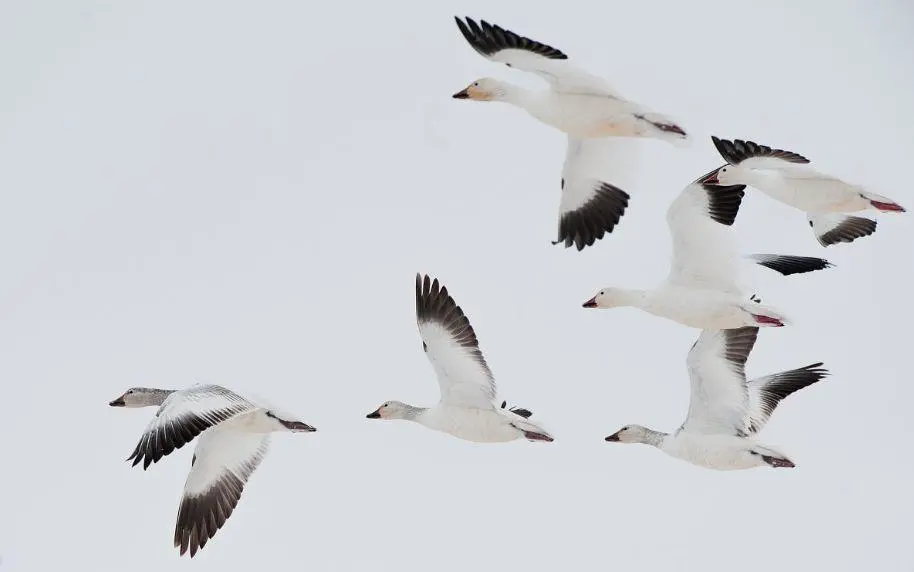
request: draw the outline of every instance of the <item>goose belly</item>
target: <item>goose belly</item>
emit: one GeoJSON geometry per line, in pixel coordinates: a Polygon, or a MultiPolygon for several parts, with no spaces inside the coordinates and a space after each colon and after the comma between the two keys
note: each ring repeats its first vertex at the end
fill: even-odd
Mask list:
{"type": "Polygon", "coordinates": [[[736,297],[715,291],[678,289],[665,291],[660,295],[653,297],[644,309],[654,315],[666,318],[687,326],[702,329],[728,329],[755,325],[755,321],[750,314],[743,310],[741,302],[736,297]]]}
{"type": "Polygon", "coordinates": [[[618,101],[606,96],[584,95],[563,95],[547,98],[541,105],[527,110],[537,119],[575,138],[585,138],[615,136],[635,136],[635,122],[631,116],[623,113],[618,101]]]}
{"type": "Polygon", "coordinates": [[[675,436],[666,437],[661,449],[671,456],[701,467],[716,470],[742,470],[766,465],[760,457],[749,452],[751,444],[748,440],[733,436],[719,435],[691,435],[685,432],[681,432],[675,436]]]}
{"type": "Polygon", "coordinates": [[[771,181],[759,186],[759,190],[779,201],[806,212],[854,212],[868,208],[869,204],[860,194],[858,190],[840,181],[834,180],[802,179],[782,179],[778,181],[771,181]]]}
{"type": "Polygon", "coordinates": [[[450,407],[443,408],[439,407],[426,411],[417,421],[432,429],[443,432],[464,440],[483,443],[506,442],[520,438],[522,434],[519,430],[512,426],[507,418],[492,410],[450,407]]]}

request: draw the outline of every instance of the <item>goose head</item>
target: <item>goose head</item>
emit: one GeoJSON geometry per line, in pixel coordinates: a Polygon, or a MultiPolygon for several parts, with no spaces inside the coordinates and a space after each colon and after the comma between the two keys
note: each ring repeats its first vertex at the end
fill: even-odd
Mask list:
{"type": "Polygon", "coordinates": [[[138,407],[159,406],[172,391],[157,389],[138,387],[134,387],[129,389],[117,398],[109,402],[109,406],[116,407],[125,407],[134,408],[138,407]]]}
{"type": "Polygon", "coordinates": [[[747,169],[736,165],[727,164],[706,176],[703,180],[704,183],[723,186],[729,186],[743,184],[747,181],[747,169]]]}
{"type": "Polygon", "coordinates": [[[374,419],[411,419],[416,408],[399,401],[387,401],[382,404],[374,411],[368,414],[365,418],[374,419]]]}
{"type": "Polygon", "coordinates": [[[630,305],[630,296],[628,296],[626,291],[619,288],[608,287],[602,289],[594,296],[581,305],[585,308],[596,308],[607,309],[630,305]]]}
{"type": "Polygon", "coordinates": [[[609,442],[632,443],[647,443],[652,431],[640,425],[626,425],[613,434],[605,438],[605,441],[609,442]]]}
{"type": "Polygon", "coordinates": [[[491,78],[481,78],[472,83],[464,89],[451,96],[456,99],[467,99],[479,101],[497,101],[504,98],[506,91],[503,83],[498,80],[491,78]]]}

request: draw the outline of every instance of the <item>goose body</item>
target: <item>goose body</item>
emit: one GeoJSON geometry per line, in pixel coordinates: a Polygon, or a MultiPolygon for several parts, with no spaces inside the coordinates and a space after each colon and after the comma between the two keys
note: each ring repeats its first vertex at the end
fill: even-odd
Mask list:
{"type": "Polygon", "coordinates": [[[482,443],[496,443],[522,439],[551,442],[553,438],[548,432],[528,419],[531,415],[528,410],[517,408],[507,409],[505,403],[500,407],[495,405],[496,389],[494,378],[479,347],[478,339],[468,319],[443,285],[427,276],[416,275],[416,296],[417,321],[424,351],[435,371],[442,397],[436,406],[428,408],[417,407],[397,401],[388,401],[366,416],[371,419],[399,419],[413,421],[430,429],[442,432],[464,440],[482,443]]]}
{"type": "MultiPolygon", "coordinates": [[[[440,403],[438,406],[424,410],[415,420],[419,423],[430,429],[442,432],[464,440],[481,443],[507,442],[527,437],[524,428],[527,424],[523,418],[512,413],[494,409],[481,409],[451,406],[440,403]]],[[[537,427],[530,427],[531,432],[546,434],[537,427]]],[[[544,438],[538,440],[549,440],[544,438]]]]}
{"type": "Polygon", "coordinates": [[[315,432],[316,428],[277,411],[260,405],[221,386],[208,384],[180,390],[133,387],[109,404],[116,407],[159,407],[128,460],[135,466],[142,463],[144,470],[199,436],[177,516],[174,544],[182,556],[189,551],[191,558],[207,543],[225,523],[239,501],[245,485],[268,451],[271,433],[280,431],[299,432],[315,432]]]}
{"type": "Polygon", "coordinates": [[[678,145],[687,142],[688,134],[674,119],[626,99],[606,81],[574,66],[560,50],[484,21],[455,19],[460,32],[473,49],[488,60],[535,74],[549,84],[549,90],[532,90],[491,78],[478,79],[452,97],[459,99],[503,102],[523,109],[540,122],[567,134],[567,151],[562,173],[562,196],[560,204],[558,238],[553,242],[582,250],[613,231],[628,207],[629,194],[606,178],[606,165],[610,164],[613,170],[628,168],[629,161],[612,162],[616,156],[631,152],[624,138],[636,137],[662,139],[678,145]]]}
{"type": "MultiPolygon", "coordinates": [[[[789,320],[779,311],[744,296],[737,280],[740,258],[735,252],[730,226],[734,223],[744,194],[745,185],[723,186],[709,181],[716,174],[716,170],[701,177],[686,187],[671,204],[666,214],[673,244],[671,266],[666,281],[650,291],[607,286],[582,305],[587,308],[636,307],[648,313],[699,329],[726,329],[750,326],[784,326],[789,320]]],[[[744,258],[785,275],[815,271],[830,267],[830,263],[822,258],[771,254],[756,254],[744,258]]]]}
{"type": "Polygon", "coordinates": [[[636,290],[604,289],[601,297],[598,293],[598,299],[604,300],[612,297],[615,303],[635,307],[655,316],[671,320],[689,327],[701,329],[727,329],[755,325],[778,326],[786,325],[788,319],[777,310],[738,295],[709,289],[698,289],[672,285],[663,285],[655,290],[636,290]]]}
{"type": "Polygon", "coordinates": [[[671,456],[705,468],[720,470],[738,470],[759,467],[795,467],[794,463],[783,452],[758,442],[755,437],[768,421],[780,402],[788,396],[823,379],[828,373],[821,362],[746,382],[745,363],[757,339],[758,327],[703,331],[691,349],[687,360],[691,389],[689,410],[685,421],[675,433],[667,434],[637,425],[627,425],[605,439],[609,442],[638,443],[651,445],[671,456]]]}
{"type": "Polygon", "coordinates": [[[731,141],[712,136],[712,140],[727,164],[719,168],[713,179],[721,184],[742,184],[750,186],[778,201],[805,212],[808,222],[820,244],[827,246],[842,242],[850,242],[874,233],[877,222],[867,218],[845,214],[862,211],[905,212],[903,207],[887,197],[873,193],[863,186],[848,183],[836,177],[816,171],[808,166],[809,160],[796,153],[737,139],[731,141]]]}

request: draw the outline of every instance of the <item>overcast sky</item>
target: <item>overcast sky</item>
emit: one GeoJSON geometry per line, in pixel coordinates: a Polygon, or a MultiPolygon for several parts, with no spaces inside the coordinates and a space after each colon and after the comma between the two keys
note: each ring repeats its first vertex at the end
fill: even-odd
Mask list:
{"type": "Polygon", "coordinates": [[[820,248],[801,213],[750,190],[734,227],[743,251],[826,255],[837,268],[791,279],[746,266],[747,289],[794,318],[791,327],[763,330],[747,368],[751,377],[824,361],[832,377],[785,400],[759,439],[786,452],[798,468],[721,473],[693,467],[648,447],[607,444],[602,438],[629,422],[675,431],[689,407],[685,356],[699,332],[634,310],[586,311],[580,304],[602,286],[651,286],[666,277],[670,247],[664,210],[686,184],[721,163],[709,137],[744,138],[805,154],[818,169],[864,184],[911,208],[914,141],[914,8],[904,0],[808,2],[449,1],[299,2],[16,0],[0,3],[0,373],[4,389],[0,447],[5,457],[0,495],[0,571],[296,570],[344,571],[627,570],[911,570],[912,485],[910,336],[912,215],[881,216],[877,233],[852,245],[820,248]],[[617,231],[583,253],[553,245],[565,136],[504,105],[452,100],[450,95],[482,75],[538,86],[537,79],[485,61],[468,46],[452,21],[455,14],[485,19],[558,48],[629,97],[677,118],[695,137],[690,149],[644,141],[635,173],[619,174],[633,199],[617,231]],[[112,409],[106,403],[132,385],[184,388],[201,380],[264,396],[319,428],[316,434],[280,434],[228,523],[193,561],[172,549],[174,522],[192,451],[188,446],[144,472],[124,462],[155,410],[112,409]],[[433,406],[439,392],[415,327],[413,281],[416,271],[439,276],[468,314],[499,384],[499,397],[528,408],[556,437],[555,443],[472,444],[410,424],[364,419],[386,398],[433,406]]]}

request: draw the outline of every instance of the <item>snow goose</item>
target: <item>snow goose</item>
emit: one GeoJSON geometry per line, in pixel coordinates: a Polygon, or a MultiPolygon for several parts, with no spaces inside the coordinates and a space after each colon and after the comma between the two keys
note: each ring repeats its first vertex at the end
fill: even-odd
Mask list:
{"type": "Polygon", "coordinates": [[[417,322],[424,352],[434,368],[440,388],[441,398],[438,404],[431,408],[420,408],[397,401],[387,401],[366,417],[370,419],[402,419],[416,422],[429,428],[469,441],[486,443],[505,442],[523,438],[532,441],[553,441],[553,437],[542,428],[529,421],[530,410],[518,408],[507,409],[504,401],[499,408],[495,404],[496,388],[494,378],[479,348],[477,337],[467,317],[437,278],[432,281],[428,276],[417,275],[415,285],[417,322]]]}
{"type": "Polygon", "coordinates": [[[778,201],[806,212],[809,225],[822,246],[850,242],[875,233],[876,221],[868,218],[843,214],[866,210],[886,212],[906,212],[903,207],[889,198],[870,192],[863,187],[847,183],[837,178],[818,172],[807,166],[810,160],[796,153],[738,139],[731,141],[712,136],[712,141],[727,164],[720,168],[714,178],[722,184],[742,184],[751,186],[778,201]]]}
{"type": "Polygon", "coordinates": [[[536,119],[567,134],[567,151],[562,173],[562,195],[559,210],[558,238],[553,244],[574,245],[579,252],[613,230],[625,212],[630,197],[624,190],[602,179],[600,166],[619,149],[619,144],[607,144],[604,138],[623,137],[639,137],[658,138],[681,143],[688,139],[686,132],[672,119],[625,99],[603,79],[579,69],[559,50],[483,21],[455,18],[461,33],[474,50],[489,60],[538,75],[550,84],[550,90],[533,91],[491,78],[479,79],[452,96],[457,99],[504,102],[523,108],[536,119]]]}
{"type": "MultiPolygon", "coordinates": [[[[719,185],[711,182],[716,170],[701,177],[686,187],[667,209],[667,220],[672,238],[672,259],[670,272],[665,282],[654,290],[641,290],[610,287],[602,290],[582,305],[586,308],[609,308],[633,306],[652,314],[700,329],[726,329],[750,326],[784,326],[787,320],[779,311],[743,297],[737,282],[739,256],[735,254],[730,228],[735,220],[744,194],[745,185],[719,185]]],[[[785,275],[815,271],[833,266],[822,258],[769,254],[757,254],[747,257],[756,263],[785,275]]]]}
{"type": "Polygon", "coordinates": [[[674,434],[667,434],[637,425],[627,425],[604,439],[610,442],[649,444],[672,456],[699,466],[719,470],[733,470],[767,466],[778,468],[796,466],[788,457],[773,448],[759,444],[754,438],[767,422],[780,402],[788,396],[823,379],[828,373],[821,362],[746,382],[745,364],[757,338],[758,328],[749,328],[703,331],[689,352],[687,362],[691,387],[690,404],[686,420],[674,434]]]}
{"type": "Polygon", "coordinates": [[[267,409],[221,386],[208,384],[181,390],[134,387],[109,403],[115,407],[158,407],[154,418],[148,425],[128,460],[135,466],[142,462],[144,469],[199,436],[179,507],[173,545],[184,555],[189,549],[191,558],[213,537],[231,515],[241,496],[244,486],[267,453],[271,431],[314,432],[316,428],[271,409],[267,409]]]}

